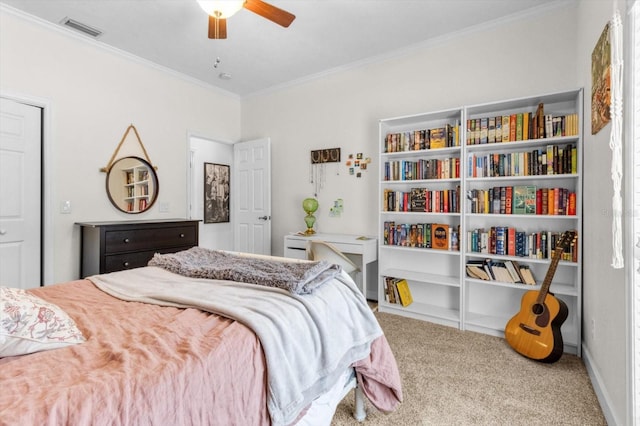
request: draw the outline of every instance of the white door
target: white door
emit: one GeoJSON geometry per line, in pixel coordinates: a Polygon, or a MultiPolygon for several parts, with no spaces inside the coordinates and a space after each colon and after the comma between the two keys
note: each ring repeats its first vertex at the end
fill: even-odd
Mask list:
{"type": "Polygon", "coordinates": [[[234,250],[267,255],[271,255],[271,207],[270,138],[234,143],[234,161],[232,187],[232,196],[234,208],[234,250]]]}
{"type": "Polygon", "coordinates": [[[35,287],[41,285],[41,109],[2,98],[0,102],[0,285],[24,288],[35,287]]]}

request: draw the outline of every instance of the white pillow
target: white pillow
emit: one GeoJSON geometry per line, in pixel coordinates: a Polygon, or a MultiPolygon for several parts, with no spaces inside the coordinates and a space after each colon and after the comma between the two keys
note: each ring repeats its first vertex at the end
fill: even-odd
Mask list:
{"type": "Polygon", "coordinates": [[[59,307],[21,289],[14,288],[0,287],[0,357],[16,356],[46,350],[64,347],[84,342],[86,340],[72,319],[59,307]]]}

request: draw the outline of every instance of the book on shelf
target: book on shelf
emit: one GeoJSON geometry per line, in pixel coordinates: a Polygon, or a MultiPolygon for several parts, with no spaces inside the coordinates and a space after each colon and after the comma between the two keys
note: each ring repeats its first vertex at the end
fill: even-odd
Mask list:
{"type": "MultiPolygon", "coordinates": [[[[513,260],[508,261],[512,264],[518,277],[518,282],[525,284],[525,279],[522,272],[522,267],[517,261],[513,260]]],[[[528,265],[523,265],[526,266],[528,269],[528,265]]]]}
{"type": "Polygon", "coordinates": [[[441,128],[430,129],[430,149],[434,149],[445,148],[447,145],[447,138],[446,127],[439,127],[441,128]]]}
{"type": "Polygon", "coordinates": [[[522,185],[518,185],[513,187],[512,214],[526,214],[526,208],[527,186],[522,185]]]}
{"type": "Polygon", "coordinates": [[[484,261],[479,261],[471,260],[466,263],[466,272],[469,277],[477,279],[486,280],[491,280],[491,278],[484,268],[484,261]]]}
{"type": "Polygon", "coordinates": [[[520,264],[516,261],[512,260],[499,260],[485,259],[483,260],[468,260],[465,266],[467,276],[471,278],[487,281],[495,281],[507,283],[511,283],[531,285],[537,285],[530,268],[529,265],[520,264]]]}
{"type": "Polygon", "coordinates": [[[431,248],[436,249],[445,250],[449,250],[449,225],[445,224],[439,224],[435,223],[431,225],[431,248]]]}
{"type": "Polygon", "coordinates": [[[385,297],[386,301],[392,304],[398,303],[397,302],[397,298],[398,300],[399,296],[397,296],[397,289],[394,284],[394,278],[390,277],[385,277],[385,297]]]}
{"type": "Polygon", "coordinates": [[[488,143],[488,127],[489,125],[488,118],[485,117],[480,119],[480,144],[484,144],[488,143]]]}
{"type": "Polygon", "coordinates": [[[525,284],[530,285],[535,285],[537,284],[530,268],[528,265],[519,265],[519,270],[525,284]]]}
{"type": "Polygon", "coordinates": [[[505,115],[503,116],[502,117],[502,142],[508,142],[510,139],[510,116],[506,115],[505,115]]]}
{"type": "Polygon", "coordinates": [[[498,143],[502,142],[502,116],[497,116],[494,118],[495,122],[495,134],[494,143],[498,143]]]}
{"type": "Polygon", "coordinates": [[[516,229],[513,227],[510,227],[506,228],[506,254],[510,256],[515,256],[516,254],[516,229]]]}
{"type": "Polygon", "coordinates": [[[473,118],[467,120],[467,144],[472,145],[478,144],[521,141],[536,139],[554,138],[579,135],[578,117],[576,113],[568,114],[545,114],[544,103],[539,103],[535,111],[520,111],[500,116],[473,118]]]}
{"type": "Polygon", "coordinates": [[[394,283],[399,297],[399,301],[402,306],[405,307],[411,304],[413,301],[412,295],[409,286],[408,282],[404,279],[400,279],[394,283]]]}
{"type": "Polygon", "coordinates": [[[506,187],[505,188],[505,214],[512,214],[513,191],[513,186],[508,186],[506,187]]]}
{"type": "Polygon", "coordinates": [[[536,119],[536,133],[535,133],[537,138],[543,138],[545,137],[544,130],[545,129],[544,124],[544,105],[543,103],[539,103],[537,107],[535,115],[536,119]]]}
{"type": "Polygon", "coordinates": [[[485,259],[483,262],[483,268],[487,274],[490,278],[490,280],[496,280],[496,276],[493,269],[493,261],[490,259],[485,259]]]}
{"type": "Polygon", "coordinates": [[[576,215],[576,193],[574,192],[570,192],[568,198],[567,215],[576,215]]]}
{"type": "Polygon", "coordinates": [[[525,206],[525,214],[536,214],[537,190],[536,186],[532,185],[526,185],[525,206]]]}
{"type": "Polygon", "coordinates": [[[508,260],[504,262],[504,264],[509,273],[511,280],[509,281],[516,283],[523,283],[520,273],[517,271],[515,266],[512,261],[508,260]]]}
{"type": "Polygon", "coordinates": [[[496,281],[504,282],[508,283],[513,281],[511,275],[508,270],[506,266],[505,262],[497,261],[499,262],[493,262],[492,268],[496,277],[496,281]]]}
{"type": "Polygon", "coordinates": [[[411,211],[416,212],[423,212],[427,210],[425,210],[426,202],[426,188],[412,188],[410,193],[410,197],[411,211]]]}
{"type": "Polygon", "coordinates": [[[385,299],[388,303],[395,304],[400,304],[404,307],[408,306],[414,301],[408,283],[406,279],[392,277],[384,277],[384,283],[385,299]]]}

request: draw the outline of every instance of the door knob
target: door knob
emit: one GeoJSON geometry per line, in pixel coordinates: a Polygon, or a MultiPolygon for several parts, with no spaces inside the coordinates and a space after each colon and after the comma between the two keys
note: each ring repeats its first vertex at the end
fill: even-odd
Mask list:
{"type": "Polygon", "coordinates": [[[267,215],[259,217],[257,218],[260,220],[269,220],[270,218],[270,216],[265,216],[267,215]]]}

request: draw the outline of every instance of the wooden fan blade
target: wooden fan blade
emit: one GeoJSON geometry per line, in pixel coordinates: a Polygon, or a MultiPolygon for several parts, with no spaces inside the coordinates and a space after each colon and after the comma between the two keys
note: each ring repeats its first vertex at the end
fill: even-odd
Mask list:
{"type": "Polygon", "coordinates": [[[227,30],[226,19],[219,19],[209,15],[208,38],[213,39],[227,39],[227,30]]]}
{"type": "Polygon", "coordinates": [[[288,27],[295,18],[296,16],[286,11],[271,5],[261,0],[247,0],[243,7],[275,23],[284,27],[288,27]]]}

